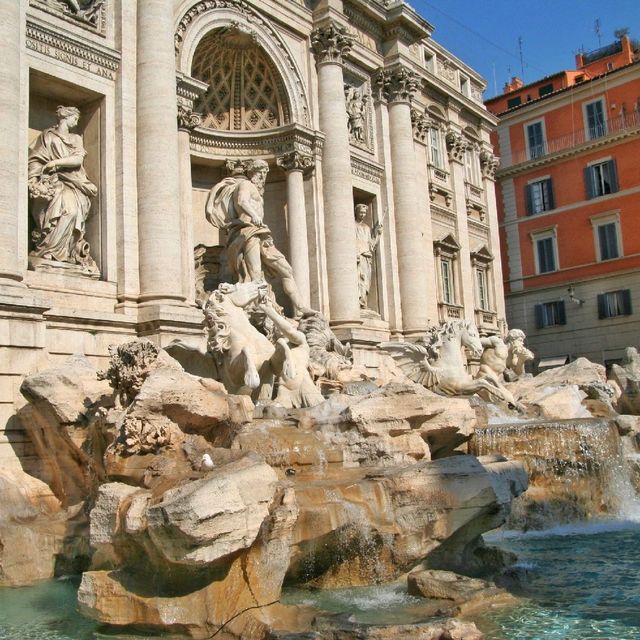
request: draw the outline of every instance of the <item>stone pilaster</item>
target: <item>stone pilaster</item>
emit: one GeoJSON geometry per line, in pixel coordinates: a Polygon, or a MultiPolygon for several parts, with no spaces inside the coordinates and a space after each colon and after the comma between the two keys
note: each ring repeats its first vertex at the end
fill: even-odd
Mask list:
{"type": "Polygon", "coordinates": [[[311,43],[317,62],[320,128],[325,135],[322,164],[323,191],[330,316],[332,324],[338,325],[359,322],[360,312],[358,297],[358,285],[353,192],[351,175],[349,135],[347,123],[342,64],[343,58],[350,50],[353,40],[344,27],[332,22],[314,30],[311,36],[311,43]]]}
{"type": "Polygon", "coordinates": [[[180,206],[181,218],[181,238],[183,250],[182,254],[183,262],[183,291],[188,303],[195,303],[195,267],[193,250],[194,246],[192,189],[190,143],[190,133],[193,129],[201,124],[201,115],[182,105],[178,105],[178,139],[180,166],[180,190],[181,202],[180,206]]]}
{"type": "Polygon", "coordinates": [[[293,151],[277,158],[277,164],[286,172],[287,188],[287,203],[289,246],[289,256],[295,279],[303,301],[306,306],[310,306],[310,282],[309,251],[304,188],[304,173],[312,171],[314,164],[313,156],[293,151]]]}
{"type": "Polygon", "coordinates": [[[416,182],[416,167],[410,101],[418,86],[417,76],[405,66],[379,70],[376,80],[379,90],[379,97],[388,104],[394,208],[395,212],[399,277],[403,330],[405,334],[418,334],[424,332],[428,323],[428,281],[426,272],[425,243],[422,231],[427,221],[420,203],[420,196],[416,182]]]}
{"type": "Polygon", "coordinates": [[[137,21],[137,155],[140,292],[139,302],[157,304],[178,304],[184,302],[183,281],[183,262],[181,242],[181,217],[180,166],[178,144],[174,41],[173,6],[165,0],[146,0],[138,4],[137,21]]]}
{"type": "Polygon", "coordinates": [[[21,144],[27,144],[21,139],[20,92],[21,84],[20,52],[22,47],[21,36],[23,28],[22,2],[13,1],[0,3],[0,35],[3,46],[3,60],[0,68],[0,155],[0,286],[20,285],[24,275],[24,268],[20,260],[21,253],[18,243],[22,235],[19,231],[20,198],[26,196],[26,191],[23,195],[20,188],[21,168],[15,159],[21,144]]]}

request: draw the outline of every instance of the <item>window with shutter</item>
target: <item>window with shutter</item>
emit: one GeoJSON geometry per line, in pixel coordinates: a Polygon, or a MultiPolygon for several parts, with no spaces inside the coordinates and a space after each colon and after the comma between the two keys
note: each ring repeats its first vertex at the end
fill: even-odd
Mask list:
{"type": "Polygon", "coordinates": [[[564,301],[559,300],[540,304],[535,306],[536,327],[540,329],[554,326],[565,325],[566,323],[566,314],[564,301]]]}
{"type": "Polygon", "coordinates": [[[617,192],[618,188],[617,173],[615,160],[609,160],[604,162],[593,164],[586,168],[585,173],[585,179],[587,190],[587,196],[589,199],[617,192]]]}
{"type": "Polygon", "coordinates": [[[599,248],[599,259],[603,261],[618,258],[620,254],[618,246],[618,241],[617,226],[616,222],[609,222],[597,226],[597,231],[599,248]]]}
{"type": "Polygon", "coordinates": [[[552,182],[550,178],[545,179],[528,184],[526,188],[527,210],[527,214],[531,215],[550,210],[554,208],[554,203],[552,186],[552,182]]]}
{"type": "Polygon", "coordinates": [[[555,238],[552,236],[548,236],[536,240],[537,258],[538,273],[546,273],[556,271],[555,248],[555,238]]]}
{"type": "Polygon", "coordinates": [[[598,315],[599,319],[611,318],[619,316],[628,315],[632,315],[631,297],[631,293],[629,289],[625,289],[599,294],[597,298],[598,306],[598,315]]]}
{"type": "Polygon", "coordinates": [[[587,127],[588,139],[593,139],[601,137],[606,134],[606,123],[604,115],[604,104],[602,99],[584,105],[587,123],[587,127]]]}
{"type": "Polygon", "coordinates": [[[542,122],[536,122],[526,126],[527,133],[527,137],[529,148],[529,158],[533,159],[541,157],[546,153],[545,148],[544,131],[542,122]]]}

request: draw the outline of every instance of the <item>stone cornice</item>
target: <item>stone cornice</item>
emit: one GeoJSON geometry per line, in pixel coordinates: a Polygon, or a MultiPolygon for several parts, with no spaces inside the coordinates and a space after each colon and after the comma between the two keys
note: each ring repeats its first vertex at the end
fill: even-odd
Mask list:
{"type": "Polygon", "coordinates": [[[324,141],[323,133],[295,124],[290,124],[275,129],[253,132],[223,131],[200,128],[194,129],[190,135],[190,146],[192,152],[204,157],[219,158],[272,157],[295,151],[317,157],[321,155],[324,141]]]}
{"type": "Polygon", "coordinates": [[[41,23],[36,18],[28,18],[26,29],[26,48],[30,50],[109,80],[114,80],[120,63],[120,57],[118,53],[112,50],[88,41],[76,35],[72,35],[64,32],[58,28],[54,29],[41,23]]]}
{"type": "Polygon", "coordinates": [[[351,156],[351,167],[352,175],[376,184],[381,184],[384,173],[384,167],[381,165],[372,161],[368,161],[353,154],[351,156]]]}
{"type": "Polygon", "coordinates": [[[379,94],[379,98],[390,103],[405,102],[409,104],[419,86],[419,80],[417,74],[410,68],[401,64],[390,67],[386,67],[379,70],[376,75],[375,80],[379,94]]]}
{"type": "Polygon", "coordinates": [[[510,177],[562,160],[601,148],[628,138],[640,135],[640,128],[633,130],[627,130],[618,132],[618,133],[588,141],[582,144],[572,147],[538,158],[520,163],[516,165],[510,165],[498,170],[494,176],[498,180],[505,178],[510,177]]]}
{"type": "Polygon", "coordinates": [[[315,29],[310,36],[312,49],[318,65],[325,64],[342,64],[343,60],[350,52],[355,39],[348,31],[346,27],[334,21],[331,21],[326,24],[315,29]]]}

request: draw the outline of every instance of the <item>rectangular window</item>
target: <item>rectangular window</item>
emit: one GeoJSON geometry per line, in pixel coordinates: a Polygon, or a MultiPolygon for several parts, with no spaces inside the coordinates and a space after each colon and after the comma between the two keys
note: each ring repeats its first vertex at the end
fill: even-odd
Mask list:
{"type": "Polygon", "coordinates": [[[468,77],[464,76],[461,73],[460,78],[460,89],[462,94],[467,97],[470,97],[471,92],[470,91],[470,81],[468,77]]]}
{"type": "Polygon", "coordinates": [[[540,97],[542,97],[549,94],[553,92],[553,84],[548,84],[541,86],[538,91],[540,97]]]}
{"type": "Polygon", "coordinates": [[[599,319],[602,319],[632,314],[631,293],[629,289],[624,289],[597,295],[598,311],[599,319]]]}
{"type": "Polygon", "coordinates": [[[479,161],[475,149],[468,147],[465,151],[465,175],[467,182],[477,186],[480,184],[479,161]]]}
{"type": "Polygon", "coordinates": [[[611,159],[600,163],[593,164],[585,168],[585,178],[587,197],[589,199],[617,192],[618,188],[617,173],[615,160],[611,159]]]}
{"type": "Polygon", "coordinates": [[[424,51],[425,63],[425,67],[430,73],[435,73],[435,55],[429,51],[425,49],[424,51]]]}
{"type": "Polygon", "coordinates": [[[442,301],[447,304],[454,304],[453,285],[453,276],[451,259],[441,259],[441,269],[442,291],[442,301]]]}
{"type": "Polygon", "coordinates": [[[606,124],[604,112],[604,104],[602,99],[585,104],[585,110],[588,138],[593,139],[601,137],[606,134],[606,124]]]}
{"type": "Polygon", "coordinates": [[[487,271],[484,269],[477,269],[476,272],[477,289],[479,309],[487,311],[490,310],[487,282],[487,271]]]}
{"type": "Polygon", "coordinates": [[[444,156],[442,150],[442,139],[440,131],[433,127],[429,129],[429,143],[431,163],[437,168],[444,169],[444,156]]]}
{"type": "Polygon", "coordinates": [[[536,327],[540,329],[548,327],[566,324],[566,314],[564,301],[560,300],[535,305],[535,311],[536,327]]]}
{"type": "Polygon", "coordinates": [[[555,208],[551,178],[547,178],[528,184],[526,187],[527,215],[533,215],[541,212],[548,211],[555,208]]]}
{"type": "Polygon", "coordinates": [[[615,259],[620,257],[618,243],[617,222],[608,222],[597,226],[597,230],[599,257],[600,261],[615,259]]]}
{"type": "Polygon", "coordinates": [[[549,235],[544,237],[535,239],[535,245],[537,261],[537,274],[552,272],[557,270],[555,250],[555,235],[549,235]]]}
{"type": "Polygon", "coordinates": [[[520,105],[522,101],[520,96],[516,96],[507,100],[507,109],[510,109],[520,105]]]}
{"type": "Polygon", "coordinates": [[[529,155],[530,160],[546,155],[545,146],[543,123],[540,121],[527,125],[526,127],[529,155]]]}

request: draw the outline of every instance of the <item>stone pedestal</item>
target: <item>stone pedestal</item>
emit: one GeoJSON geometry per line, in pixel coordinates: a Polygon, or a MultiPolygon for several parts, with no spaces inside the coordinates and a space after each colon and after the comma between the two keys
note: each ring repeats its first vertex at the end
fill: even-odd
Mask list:
{"type": "Polygon", "coordinates": [[[277,163],[286,173],[287,178],[287,200],[289,251],[289,257],[295,280],[304,304],[309,307],[310,301],[309,247],[308,242],[306,212],[304,189],[304,174],[313,168],[313,157],[293,151],[278,158],[277,163]]]}
{"type": "Polygon", "coordinates": [[[350,148],[347,124],[342,65],[342,57],[351,49],[352,37],[347,34],[345,28],[332,22],[312,32],[312,46],[316,56],[318,77],[320,128],[325,135],[322,165],[323,189],[330,314],[332,326],[359,323],[357,261],[353,212],[354,207],[350,160],[350,148]]]}

